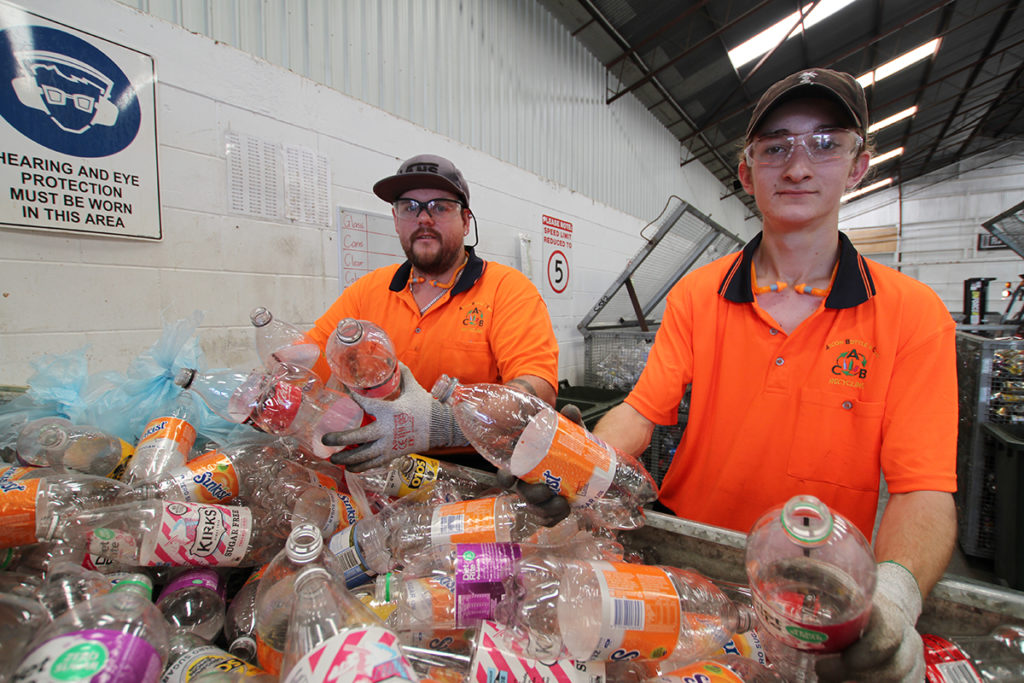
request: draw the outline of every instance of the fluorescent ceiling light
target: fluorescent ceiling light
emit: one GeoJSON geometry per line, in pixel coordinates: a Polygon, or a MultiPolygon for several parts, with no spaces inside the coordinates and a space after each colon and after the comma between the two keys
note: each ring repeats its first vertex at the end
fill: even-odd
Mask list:
{"type": "Polygon", "coordinates": [[[811,4],[806,4],[801,11],[807,13],[802,22],[800,22],[801,12],[795,12],[729,51],[728,55],[735,70],[765,54],[787,39],[799,34],[802,30],[812,26],[852,3],[855,0],[821,0],[813,11],[809,11],[811,4]]]}
{"type": "Polygon", "coordinates": [[[887,62],[879,67],[860,76],[857,81],[865,88],[877,82],[936,54],[941,43],[941,38],[936,38],[887,62]]]}
{"type": "Polygon", "coordinates": [[[899,147],[877,156],[870,159],[869,166],[879,164],[901,155],[904,153],[904,147],[899,147]]]}
{"type": "Polygon", "coordinates": [[[840,201],[845,202],[856,197],[873,191],[892,184],[893,180],[891,177],[885,179],[851,192],[843,196],[840,201]]]}
{"type": "Polygon", "coordinates": [[[886,118],[870,125],[867,130],[869,134],[887,127],[916,114],[919,108],[915,105],[886,118]]]}

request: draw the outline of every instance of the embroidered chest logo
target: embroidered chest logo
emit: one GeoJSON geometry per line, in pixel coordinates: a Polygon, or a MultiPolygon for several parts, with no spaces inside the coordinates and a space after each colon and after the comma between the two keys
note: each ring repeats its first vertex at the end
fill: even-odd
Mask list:
{"type": "Polygon", "coordinates": [[[831,376],[828,381],[829,384],[848,386],[856,388],[863,388],[868,375],[877,348],[863,340],[845,339],[832,342],[826,345],[826,351],[833,362],[830,369],[831,376]]]}
{"type": "Polygon", "coordinates": [[[467,312],[462,322],[463,326],[478,328],[483,328],[485,324],[484,316],[482,311],[477,307],[475,306],[467,312]]]}

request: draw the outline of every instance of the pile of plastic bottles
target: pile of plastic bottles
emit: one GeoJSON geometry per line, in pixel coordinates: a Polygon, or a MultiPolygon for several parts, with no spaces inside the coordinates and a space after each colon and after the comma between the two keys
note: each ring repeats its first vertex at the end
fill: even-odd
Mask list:
{"type": "Polygon", "coordinates": [[[464,385],[443,376],[433,395],[450,406],[463,432],[479,453],[524,481],[546,483],[570,501],[571,514],[552,527],[515,491],[495,488],[493,475],[414,454],[357,474],[332,464],[320,436],[370,421],[351,395],[394,397],[401,379],[387,334],[367,321],[343,320],[325,350],[333,377],[325,384],[311,371],[321,352],[304,333],[260,308],[251,315],[262,368],[248,371],[179,368],[173,381],[183,389],[171,408],[151,417],[133,445],[94,427],[51,416],[25,422],[0,476],[0,681],[426,681],[558,680],[567,683],[769,681],[814,679],[767,667],[763,639],[774,641],[776,663],[805,668],[825,647],[800,659],[771,629],[791,618],[806,634],[844,624],[848,639],[866,622],[874,578],[869,546],[813,499],[770,514],[751,536],[750,588],[726,588],[691,570],[645,564],[625,555],[618,535],[643,524],[643,506],[656,498],[657,488],[643,467],[530,395],[499,385],[464,385]],[[224,444],[196,438],[194,395],[225,420],[249,427],[224,444]],[[777,529],[789,513],[807,542],[782,548],[795,534],[777,529]],[[846,596],[845,602],[823,599],[829,591],[846,596]]]}

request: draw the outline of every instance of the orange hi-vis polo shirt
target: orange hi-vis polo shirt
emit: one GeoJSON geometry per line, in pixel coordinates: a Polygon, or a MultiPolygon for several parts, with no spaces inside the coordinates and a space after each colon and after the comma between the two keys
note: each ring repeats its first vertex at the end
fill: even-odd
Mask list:
{"type": "MultiPolygon", "coordinates": [[[[442,373],[455,377],[463,383],[504,383],[523,374],[535,375],[549,382],[554,389],[558,383],[558,347],[546,305],[537,289],[525,275],[511,267],[481,259],[468,247],[468,261],[459,280],[449,292],[422,315],[408,286],[412,266],[408,261],[374,270],[348,286],[308,333],[323,348],[339,321],[347,317],[372,321],[386,331],[394,345],[398,359],[407,365],[422,387],[429,391],[442,373]]],[[[322,357],[315,370],[325,380],[330,377],[330,369],[322,357]]]]}
{"type": "Polygon", "coordinates": [[[680,517],[746,532],[764,512],[798,494],[812,494],[855,523],[871,539],[876,513],[881,471],[892,494],[921,490],[956,491],[957,390],[954,321],[936,294],[925,285],[890,268],[864,259],[840,232],[840,254],[834,286],[817,310],[788,335],[756,302],[751,283],[751,258],[761,239],[759,234],[740,252],[719,259],[684,276],[668,294],[664,317],[642,374],[626,402],[656,424],[675,424],[686,386],[691,385],[689,415],[684,433],[661,487],[660,500],[680,517]]]}

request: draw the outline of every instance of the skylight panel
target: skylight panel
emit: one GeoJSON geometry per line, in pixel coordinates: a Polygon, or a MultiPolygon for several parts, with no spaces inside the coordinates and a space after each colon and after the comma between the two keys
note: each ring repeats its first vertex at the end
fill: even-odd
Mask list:
{"type": "Polygon", "coordinates": [[[893,180],[892,176],[876,182],[846,194],[841,198],[840,202],[845,202],[857,197],[882,188],[892,184],[893,180]]]}
{"type": "Polygon", "coordinates": [[[730,50],[727,54],[736,70],[742,66],[762,56],[784,41],[799,34],[803,30],[809,28],[855,1],[853,0],[821,0],[811,12],[812,3],[805,5],[800,11],[807,13],[804,20],[800,22],[801,12],[795,12],[758,34],[730,50]]]}
{"type": "Polygon", "coordinates": [[[936,38],[889,61],[873,70],[868,72],[857,78],[858,82],[865,88],[877,82],[936,54],[941,43],[941,38],[936,38]]]}
{"type": "Polygon", "coordinates": [[[901,155],[904,153],[904,147],[901,146],[887,152],[871,158],[869,162],[869,166],[873,166],[892,159],[901,155]]]}
{"type": "Polygon", "coordinates": [[[905,119],[915,115],[918,110],[917,104],[870,125],[867,130],[867,133],[870,134],[885,128],[905,119]]]}

